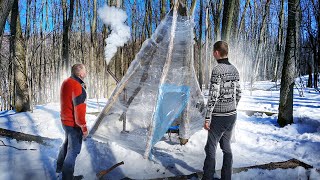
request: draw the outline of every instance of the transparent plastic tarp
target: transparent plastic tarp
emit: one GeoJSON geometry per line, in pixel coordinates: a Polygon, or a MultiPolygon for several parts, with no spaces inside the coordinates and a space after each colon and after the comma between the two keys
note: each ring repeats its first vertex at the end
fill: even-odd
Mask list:
{"type": "Polygon", "coordinates": [[[187,139],[195,132],[202,128],[204,114],[203,109],[203,97],[199,88],[193,65],[193,46],[194,42],[193,27],[193,21],[187,17],[169,14],[159,25],[151,38],[146,40],[130,66],[127,72],[112,94],[103,110],[99,115],[90,133],[91,137],[104,141],[108,140],[114,141],[123,146],[143,154],[147,158],[152,147],[161,139],[172,124],[179,124],[179,137],[187,139]]]}

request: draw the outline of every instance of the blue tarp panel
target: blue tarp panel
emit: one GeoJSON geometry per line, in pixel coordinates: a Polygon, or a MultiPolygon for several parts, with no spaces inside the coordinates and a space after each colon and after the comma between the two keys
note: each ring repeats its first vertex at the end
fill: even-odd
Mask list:
{"type": "Polygon", "coordinates": [[[159,91],[156,107],[154,118],[155,123],[154,132],[152,139],[152,146],[154,146],[163,136],[167,131],[175,119],[179,117],[182,113],[184,109],[185,109],[190,97],[190,87],[188,86],[179,86],[168,84],[164,84],[160,87],[159,91]]]}

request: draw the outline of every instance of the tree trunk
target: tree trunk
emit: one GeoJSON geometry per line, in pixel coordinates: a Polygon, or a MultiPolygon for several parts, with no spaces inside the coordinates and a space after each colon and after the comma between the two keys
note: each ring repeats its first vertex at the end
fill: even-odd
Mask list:
{"type": "Polygon", "coordinates": [[[135,50],[136,52],[136,47],[137,31],[137,15],[136,17],[137,7],[136,0],[134,0],[133,8],[132,13],[133,11],[132,20],[133,18],[132,28],[132,44],[133,42],[132,49],[132,60],[130,60],[130,64],[131,62],[134,58],[136,53],[135,50]]]}
{"type": "Polygon", "coordinates": [[[225,0],[224,3],[223,17],[222,22],[222,40],[229,42],[230,40],[231,26],[232,28],[233,17],[235,6],[235,0],[225,0]]]}
{"type": "Polygon", "coordinates": [[[279,67],[282,57],[281,59],[281,55],[283,51],[283,35],[284,17],[284,0],[281,0],[281,7],[278,18],[279,19],[278,34],[278,42],[276,51],[277,55],[277,60],[275,64],[274,70],[274,74],[273,81],[276,82],[278,78],[279,67]]]}
{"type": "MultiPolygon", "coordinates": [[[[116,75],[115,77],[120,81],[122,78],[122,58],[121,60],[122,52],[122,47],[119,47],[117,53],[116,52],[115,65],[115,75],[116,75]]],[[[151,35],[151,28],[152,24],[151,21],[149,25],[147,25],[148,33],[148,37],[152,36],[151,35]]],[[[120,6],[122,4],[118,1],[120,0],[117,0],[117,8],[122,8],[124,7],[120,6]]],[[[150,18],[148,15],[148,21],[153,18],[150,18]]],[[[151,2],[150,1],[147,2],[150,2],[149,6],[150,4],[151,6],[151,2]]]]}
{"type": "Polygon", "coordinates": [[[203,0],[200,0],[200,11],[199,28],[200,28],[199,33],[199,46],[198,44],[199,48],[199,52],[198,55],[199,59],[198,61],[199,63],[198,74],[200,89],[202,90],[203,81],[202,60],[202,27],[203,11],[203,0]]]}
{"type": "Polygon", "coordinates": [[[194,15],[194,12],[196,5],[197,0],[192,0],[191,4],[190,11],[189,15],[192,16],[194,15]]]}
{"type": "Polygon", "coordinates": [[[318,76],[320,61],[320,11],[319,13],[320,9],[320,3],[318,0],[318,7],[316,7],[314,8],[316,12],[313,12],[316,14],[317,30],[317,45],[318,51],[317,49],[317,54],[315,54],[315,60],[314,58],[315,63],[315,67],[313,68],[315,68],[314,83],[314,87],[317,88],[318,88],[318,82],[319,78],[318,76]]]}
{"type": "Polygon", "coordinates": [[[235,5],[233,13],[233,17],[232,28],[231,27],[232,31],[231,37],[232,39],[232,43],[237,40],[238,36],[237,37],[239,29],[238,28],[239,17],[240,11],[240,0],[235,0],[235,5]]]}
{"type": "Polygon", "coordinates": [[[174,5],[174,1],[176,0],[169,0],[170,5],[170,9],[172,9],[174,5]]]}
{"type": "Polygon", "coordinates": [[[318,47],[315,47],[313,51],[314,53],[313,57],[314,59],[314,77],[313,75],[314,81],[314,88],[318,88],[318,70],[319,70],[318,66],[319,66],[317,58],[317,50],[316,48],[318,47]]]}
{"type": "Polygon", "coordinates": [[[214,20],[214,41],[222,40],[221,39],[220,25],[221,21],[221,13],[223,5],[223,1],[221,0],[220,0],[215,3],[212,1],[210,1],[211,4],[211,8],[214,20]]]}
{"type": "Polygon", "coordinates": [[[41,9],[40,7],[41,17],[39,18],[40,20],[40,45],[39,60],[38,69],[39,67],[38,78],[37,95],[37,99],[36,103],[38,104],[42,104],[43,103],[42,99],[43,91],[42,87],[43,88],[42,84],[44,76],[43,71],[43,67],[42,67],[45,62],[43,52],[43,39],[44,41],[43,32],[43,24],[44,4],[44,0],[42,0],[41,9]]]}
{"type": "Polygon", "coordinates": [[[160,18],[161,20],[165,17],[166,13],[166,0],[162,0],[160,1],[161,5],[160,11],[161,15],[160,13],[160,18]]]}
{"type": "Polygon", "coordinates": [[[295,78],[295,67],[296,69],[295,60],[295,54],[296,32],[295,34],[296,26],[296,18],[297,8],[299,4],[299,0],[288,0],[288,19],[287,34],[285,52],[284,61],[281,80],[280,98],[279,109],[278,124],[282,127],[286,126],[285,125],[293,123],[293,90],[295,78]]]}
{"type": "Polygon", "coordinates": [[[70,41],[69,36],[69,32],[72,26],[73,18],[74,4],[74,0],[70,0],[70,4],[69,15],[67,16],[68,9],[66,0],[62,0],[63,18],[63,31],[62,50],[62,57],[64,74],[66,75],[70,74],[71,64],[70,66],[69,53],[69,47],[70,41]]]}
{"type": "Polygon", "coordinates": [[[209,60],[210,58],[210,54],[211,50],[209,50],[209,42],[210,25],[209,8],[209,4],[207,4],[206,9],[206,23],[205,38],[206,36],[205,45],[205,83],[205,89],[208,89],[210,78],[210,74],[209,70],[210,66],[209,64],[210,64],[209,60]]]}
{"type": "Polygon", "coordinates": [[[295,29],[296,27],[295,34],[295,50],[296,70],[296,77],[299,76],[301,76],[300,69],[301,64],[300,60],[301,50],[301,30],[300,32],[301,27],[302,15],[300,3],[298,3],[296,9],[296,24],[295,29]]]}
{"type": "Polygon", "coordinates": [[[253,69],[254,73],[251,77],[251,84],[253,84],[258,77],[259,79],[260,70],[259,72],[261,62],[264,57],[263,55],[262,57],[262,51],[264,43],[263,43],[265,35],[267,22],[267,18],[269,13],[270,8],[270,4],[271,0],[267,0],[266,4],[265,5],[265,12],[263,16],[260,32],[259,36],[258,43],[256,50],[255,57],[254,57],[255,59],[253,69]]]}
{"type": "Polygon", "coordinates": [[[241,17],[239,28],[238,32],[237,37],[239,37],[239,34],[243,33],[244,28],[245,20],[246,11],[249,5],[250,1],[251,0],[247,0],[243,11],[241,17]]]}
{"type": "Polygon", "coordinates": [[[90,74],[89,73],[90,80],[90,86],[91,90],[89,90],[90,94],[95,98],[99,97],[98,96],[97,77],[96,79],[97,68],[99,68],[94,65],[97,64],[98,59],[97,58],[97,54],[98,54],[96,50],[97,48],[97,6],[97,0],[92,0],[94,1],[88,1],[88,3],[93,3],[93,14],[91,22],[91,38],[90,56],[89,62],[90,74]]]}
{"type": "Polygon", "coordinates": [[[1,0],[0,3],[0,37],[1,37],[5,26],[6,20],[12,8],[14,1],[12,0],[1,0]]]}
{"type": "Polygon", "coordinates": [[[26,63],[24,45],[24,40],[22,36],[22,31],[20,22],[18,4],[18,0],[14,0],[13,8],[12,8],[10,28],[11,33],[10,44],[11,57],[14,63],[14,71],[15,93],[15,101],[14,106],[16,111],[19,112],[24,112],[30,110],[30,102],[28,92],[28,86],[26,72],[27,74],[26,63]]]}
{"type": "Polygon", "coordinates": [[[0,3],[0,48],[1,50],[2,40],[2,36],[4,29],[6,21],[7,18],[12,8],[13,4],[14,1],[12,0],[1,0],[0,3]]]}
{"type": "Polygon", "coordinates": [[[312,84],[312,67],[309,62],[307,65],[308,78],[307,87],[312,88],[313,87],[312,84]]]}
{"type": "MultiPolygon", "coordinates": [[[[26,68],[29,69],[30,69],[31,63],[29,56],[30,52],[30,48],[29,44],[30,39],[31,23],[30,18],[31,20],[31,0],[27,0],[26,20],[25,35],[25,41],[26,47],[25,45],[26,57],[26,68]]],[[[30,103],[30,108],[32,112],[33,110],[33,101],[34,99],[32,95],[32,85],[31,87],[32,81],[32,72],[28,71],[27,70],[28,88],[28,92],[30,103]]]]}

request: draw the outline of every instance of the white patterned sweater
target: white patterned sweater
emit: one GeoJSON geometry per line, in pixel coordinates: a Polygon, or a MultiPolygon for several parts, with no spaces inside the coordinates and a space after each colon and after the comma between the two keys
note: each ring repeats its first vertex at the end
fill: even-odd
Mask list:
{"type": "Polygon", "coordinates": [[[230,63],[226,57],[225,59],[221,59],[217,61],[218,63],[213,69],[212,71],[209,90],[209,95],[207,104],[206,109],[206,121],[210,121],[212,116],[230,116],[236,114],[236,109],[239,101],[241,97],[241,90],[239,81],[240,77],[239,78],[239,73],[235,66],[230,63]]]}

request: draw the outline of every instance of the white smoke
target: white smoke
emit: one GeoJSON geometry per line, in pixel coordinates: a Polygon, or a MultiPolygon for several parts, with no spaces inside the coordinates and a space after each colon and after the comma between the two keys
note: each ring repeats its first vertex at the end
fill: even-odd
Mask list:
{"type": "Polygon", "coordinates": [[[102,6],[104,7],[98,9],[98,14],[99,16],[106,25],[110,25],[111,31],[111,33],[105,41],[106,41],[105,54],[105,58],[108,65],[110,61],[114,55],[117,51],[117,47],[120,47],[124,45],[130,38],[130,27],[127,26],[124,22],[126,21],[127,17],[127,16],[126,12],[122,10],[115,7],[110,7],[106,5],[102,6]]]}

